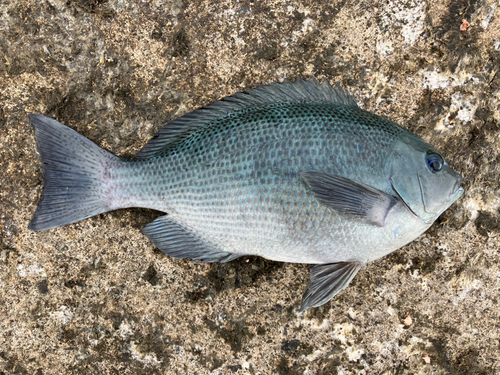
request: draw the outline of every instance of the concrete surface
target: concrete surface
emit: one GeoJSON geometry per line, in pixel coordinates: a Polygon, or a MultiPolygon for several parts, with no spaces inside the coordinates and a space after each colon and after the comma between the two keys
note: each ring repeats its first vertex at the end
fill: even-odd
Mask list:
{"type": "Polygon", "coordinates": [[[499,162],[500,156],[500,4],[499,0],[314,1],[135,0],[5,0],[0,2],[0,247],[0,374],[500,374],[499,162]],[[171,259],[160,252],[138,231],[160,213],[137,209],[115,211],[47,232],[34,233],[26,230],[41,193],[42,175],[33,137],[26,115],[35,111],[58,119],[105,148],[121,156],[133,156],[164,122],[235,92],[271,81],[313,76],[340,82],[352,92],[362,107],[403,124],[437,147],[464,177],[465,194],[418,240],[385,258],[364,267],[350,287],[325,306],[297,313],[308,276],[308,266],[245,258],[220,266],[171,259]]]}

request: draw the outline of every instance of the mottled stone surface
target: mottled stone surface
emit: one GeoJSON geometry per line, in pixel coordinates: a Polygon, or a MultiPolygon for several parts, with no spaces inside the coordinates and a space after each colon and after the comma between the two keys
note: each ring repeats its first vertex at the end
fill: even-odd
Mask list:
{"type": "Polygon", "coordinates": [[[287,1],[69,0],[6,0],[0,6],[0,234],[0,373],[11,374],[416,374],[492,374],[500,372],[500,237],[499,161],[500,155],[500,4],[499,0],[356,1],[287,1]],[[164,122],[235,92],[273,81],[310,75],[343,83],[354,95],[362,107],[403,124],[440,149],[454,168],[463,174],[466,193],[418,240],[389,256],[363,268],[350,287],[325,306],[297,313],[308,276],[308,266],[270,262],[259,258],[246,258],[222,265],[209,265],[165,257],[138,231],[160,213],[137,209],[116,211],[47,232],[33,233],[26,229],[41,194],[42,176],[33,134],[25,115],[36,111],[58,119],[105,148],[121,156],[133,156],[164,122]]]}

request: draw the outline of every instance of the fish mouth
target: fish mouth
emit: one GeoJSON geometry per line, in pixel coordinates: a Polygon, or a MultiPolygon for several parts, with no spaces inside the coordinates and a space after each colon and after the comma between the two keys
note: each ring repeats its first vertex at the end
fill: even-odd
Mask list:
{"type": "Polygon", "coordinates": [[[464,191],[463,187],[458,186],[450,195],[450,197],[449,201],[454,202],[458,200],[462,195],[464,192],[464,191]]]}
{"type": "Polygon", "coordinates": [[[455,198],[455,200],[459,198],[463,193],[464,191],[463,187],[460,186],[462,181],[462,177],[460,175],[460,178],[458,178],[454,186],[454,188],[453,190],[450,194],[450,199],[455,198]]]}

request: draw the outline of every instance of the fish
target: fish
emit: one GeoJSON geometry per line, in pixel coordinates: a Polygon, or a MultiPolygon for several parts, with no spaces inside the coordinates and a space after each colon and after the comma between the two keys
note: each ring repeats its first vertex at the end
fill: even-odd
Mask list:
{"type": "Polygon", "coordinates": [[[152,209],[167,213],[145,226],[142,231],[162,253],[177,259],[187,258],[203,262],[228,262],[242,256],[258,256],[274,261],[311,264],[310,277],[304,292],[299,312],[323,305],[348,286],[362,266],[395,251],[423,234],[441,214],[463,194],[462,177],[448,165],[441,153],[416,135],[398,124],[360,108],[352,96],[337,83],[333,85],[326,79],[320,82],[314,78],[263,85],[238,93],[182,116],[164,125],[132,160],[115,156],[70,128],[44,115],[30,113],[29,120],[33,127],[43,170],[43,190],[37,209],[29,225],[32,231],[43,231],[69,224],[112,210],[135,207],[152,209]]]}

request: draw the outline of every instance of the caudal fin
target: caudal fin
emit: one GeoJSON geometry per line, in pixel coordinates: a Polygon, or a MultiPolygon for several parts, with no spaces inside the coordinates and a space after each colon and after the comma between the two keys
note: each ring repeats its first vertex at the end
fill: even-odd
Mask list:
{"type": "Polygon", "coordinates": [[[43,168],[44,183],[42,196],[35,214],[29,225],[29,229],[36,231],[46,230],[72,223],[112,210],[109,171],[120,162],[119,158],[99,147],[89,140],[68,127],[46,116],[31,113],[29,120],[34,129],[43,168]]]}

